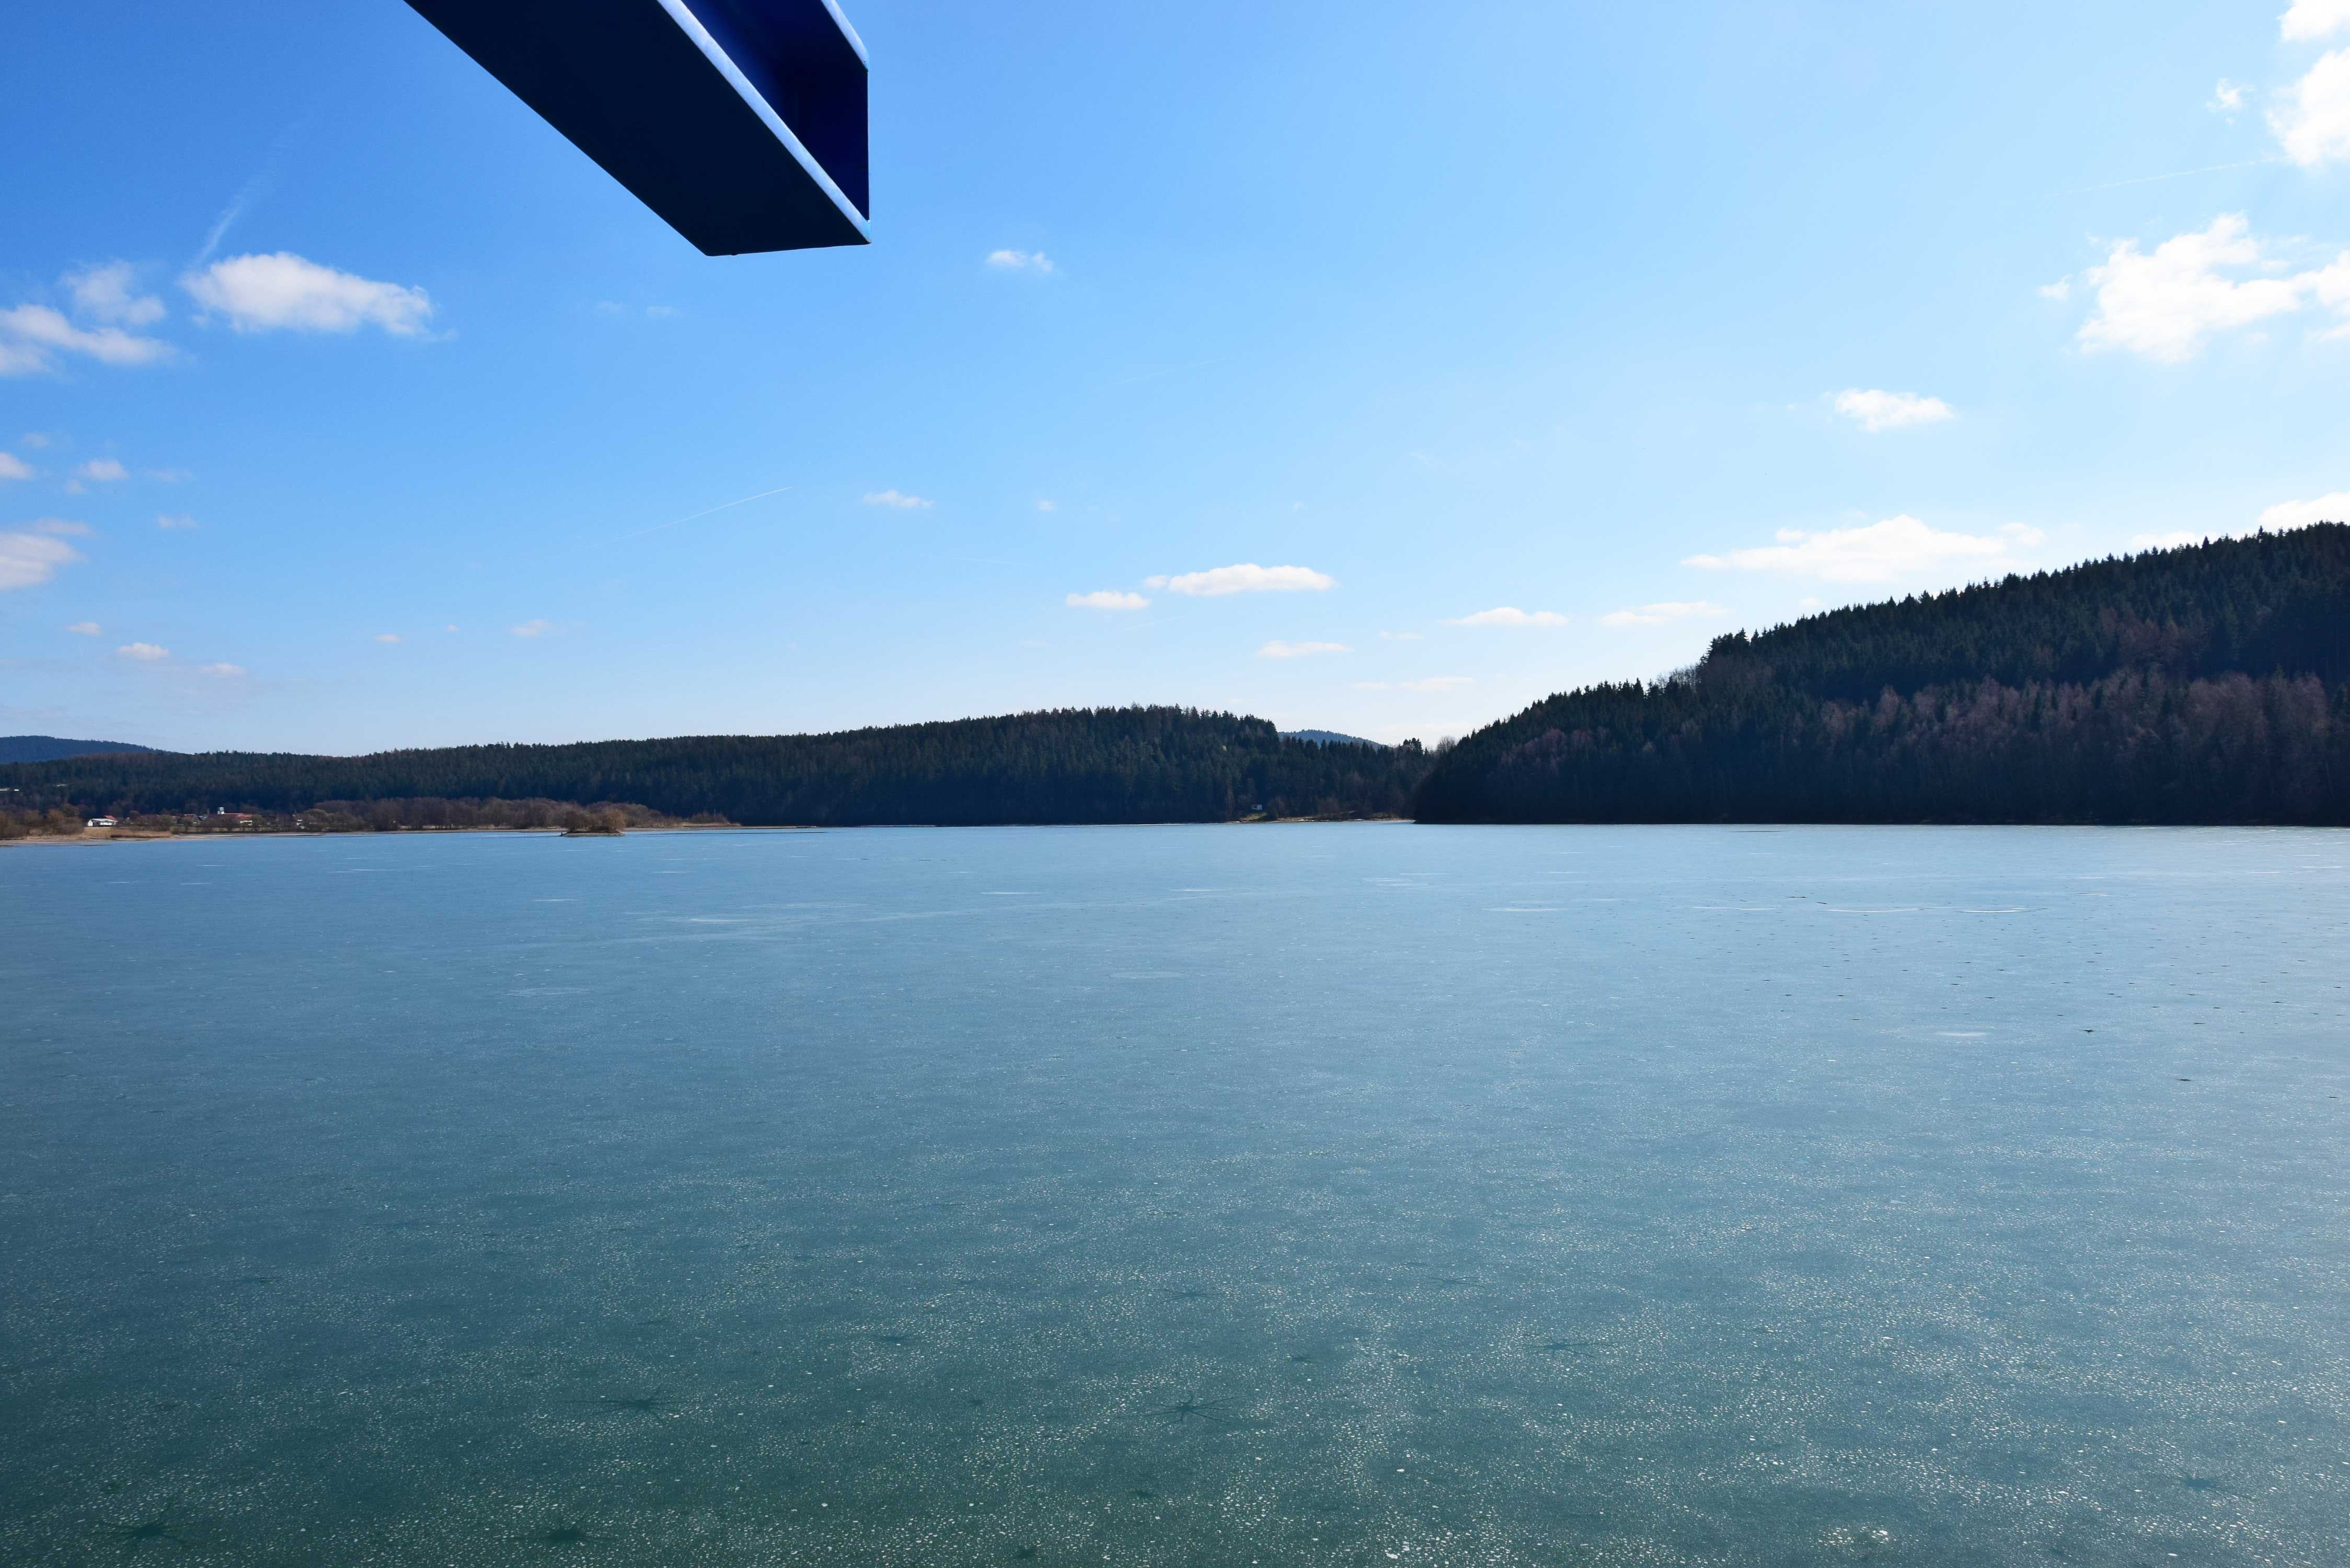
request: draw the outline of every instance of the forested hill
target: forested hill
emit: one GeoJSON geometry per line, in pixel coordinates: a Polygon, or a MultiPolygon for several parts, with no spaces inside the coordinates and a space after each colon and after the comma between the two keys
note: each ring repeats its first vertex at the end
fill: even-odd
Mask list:
{"type": "Polygon", "coordinates": [[[1603,686],[1560,694],[1464,740],[1440,761],[1415,797],[1415,815],[1426,821],[1891,821],[2350,824],[2350,525],[2330,524],[2112,559],[1980,587],[1829,612],[1756,635],[1722,636],[1694,669],[1662,682],[1603,686]]]}
{"type": "Polygon", "coordinates": [[[0,763],[49,761],[93,753],[151,753],[153,749],[129,743],[70,739],[43,735],[0,736],[0,763]]]}
{"type": "Polygon", "coordinates": [[[1401,814],[1427,764],[1419,746],[1330,745],[1284,739],[1265,721],[1168,707],[1046,711],[816,735],[729,736],[402,751],[345,758],[282,753],[98,756],[0,769],[0,784],[97,812],[296,811],[331,802],[491,799],[632,803],[682,818],[709,814],[748,825],[1023,824],[1230,820],[1253,815],[1367,815],[1401,814]]]}

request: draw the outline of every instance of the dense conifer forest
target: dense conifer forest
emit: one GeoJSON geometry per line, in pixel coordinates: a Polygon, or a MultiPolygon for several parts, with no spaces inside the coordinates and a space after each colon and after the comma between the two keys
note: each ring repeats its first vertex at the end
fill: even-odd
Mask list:
{"type": "Polygon", "coordinates": [[[677,818],[722,818],[746,825],[1074,824],[1233,820],[1256,815],[1371,816],[1402,814],[1428,763],[1420,748],[1321,743],[1284,738],[1265,721],[1166,706],[1049,711],[816,735],[728,736],[402,751],[345,758],[282,753],[105,755],[0,768],[0,786],[13,786],[26,810],[68,802],[79,811],[145,815],[231,811],[278,815],[330,807],[323,821],[384,826],[474,825],[503,815],[492,803],[623,803],[677,818]]]}
{"type": "Polygon", "coordinates": [[[1659,682],[1602,686],[1560,694],[1467,738],[1440,760],[1415,796],[1415,815],[1432,822],[1812,821],[2350,824],[2350,526],[2332,524],[2095,562],[2061,571],[1822,614],[1757,635],[1722,636],[1696,667],[1659,682]]]}

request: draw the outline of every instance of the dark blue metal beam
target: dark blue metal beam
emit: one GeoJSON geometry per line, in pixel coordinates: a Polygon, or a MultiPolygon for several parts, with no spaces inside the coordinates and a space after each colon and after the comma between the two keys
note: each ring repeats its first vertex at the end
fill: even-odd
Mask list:
{"type": "Polygon", "coordinates": [[[834,0],[408,0],[417,11],[704,254],[729,254],[869,244],[866,55],[834,0]]]}

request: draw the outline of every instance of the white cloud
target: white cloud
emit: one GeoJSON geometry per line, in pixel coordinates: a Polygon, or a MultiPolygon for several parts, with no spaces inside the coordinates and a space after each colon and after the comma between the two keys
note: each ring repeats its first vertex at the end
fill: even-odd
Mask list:
{"type": "Polygon", "coordinates": [[[1367,691],[1401,691],[1421,692],[1437,692],[1452,690],[1473,684],[1473,678],[1462,676],[1440,676],[1409,681],[1394,682],[1373,681],[1355,683],[1357,689],[1367,691]]]}
{"type": "Polygon", "coordinates": [[[542,618],[535,618],[510,628],[512,634],[517,637],[528,639],[542,636],[553,628],[551,623],[542,618]]]}
{"type": "Polygon", "coordinates": [[[149,470],[147,477],[162,483],[181,483],[192,479],[193,475],[191,470],[173,468],[175,469],[149,470]]]}
{"type": "Polygon", "coordinates": [[[2314,40],[2350,26],[2350,0],[2293,0],[2289,8],[2280,18],[2282,37],[2288,41],[2314,40]]]}
{"type": "Polygon", "coordinates": [[[63,281],[72,299],[77,315],[123,327],[143,327],[163,318],[166,310],[160,297],[134,292],[135,272],[130,263],[119,261],[82,267],[67,275],[63,281]]]}
{"type": "Polygon", "coordinates": [[[2072,293],[2072,278],[2068,276],[2054,283],[2038,286],[2036,292],[2043,297],[2061,302],[2068,300],[2072,293]]]}
{"type": "Polygon", "coordinates": [[[1567,618],[1555,612],[1544,611],[1528,612],[1516,607],[1504,606],[1447,620],[1446,624],[1471,627],[1507,627],[1515,628],[1534,627],[1555,628],[1568,624],[1567,618]]]}
{"type": "Polygon", "coordinates": [[[151,662],[170,659],[170,650],[160,646],[141,641],[135,641],[118,648],[116,652],[119,657],[142,662],[151,662]]]}
{"type": "Polygon", "coordinates": [[[1028,272],[1042,275],[1049,275],[1055,271],[1055,265],[1043,252],[1030,252],[1014,249],[997,249],[984,258],[986,265],[998,270],[1028,272]]]}
{"type": "Polygon", "coordinates": [[[1216,597],[1246,592],[1325,591],[1335,587],[1335,579],[1323,573],[1299,566],[1262,566],[1250,562],[1170,576],[1154,576],[1146,580],[1146,586],[1191,597],[1216,597]]]}
{"type": "Polygon", "coordinates": [[[1779,530],[1775,545],[1730,552],[1726,556],[1700,555],[1686,558],[1682,564],[1708,569],[1778,572],[1842,583],[1890,583],[1915,576],[1947,574],[1950,568],[2010,566],[2018,564],[2011,550],[2033,547],[2043,541],[2038,530],[2010,524],[1994,535],[1981,536],[1936,530],[1914,517],[1903,514],[1865,526],[1815,533],[1779,530]]]}
{"type": "Polygon", "coordinates": [[[2217,81],[2212,97],[2206,104],[2208,110],[2232,118],[2244,105],[2247,89],[2243,85],[2231,82],[2225,77],[2217,81]]]}
{"type": "Polygon", "coordinates": [[[2289,160],[2305,168],[2316,168],[2334,161],[2350,159],[2350,48],[2324,55],[2303,78],[2284,91],[2282,103],[2268,113],[2270,125],[2289,160]]]}
{"type": "Polygon", "coordinates": [[[1659,625],[1676,620],[1703,617],[1719,617],[1730,613],[1723,607],[1705,601],[1657,603],[1612,612],[1601,617],[1601,624],[1608,626],[1659,625]]]}
{"type": "Polygon", "coordinates": [[[665,305],[650,305],[646,307],[646,315],[650,317],[659,319],[673,318],[680,314],[678,307],[665,305]]]}
{"type": "Polygon", "coordinates": [[[82,621],[68,625],[66,629],[71,633],[83,636],[98,636],[102,634],[103,628],[100,624],[91,621],[82,621]]]}
{"type": "Polygon", "coordinates": [[[1258,649],[1258,657],[1272,659],[1292,659],[1353,652],[1351,647],[1335,642],[1291,642],[1276,639],[1266,642],[1258,649]]]}
{"type": "Polygon", "coordinates": [[[41,432],[26,432],[20,439],[20,444],[29,448],[39,449],[47,447],[50,443],[51,439],[47,434],[41,432]]]}
{"type": "Polygon", "coordinates": [[[54,535],[87,536],[94,531],[85,523],[55,518],[44,518],[30,524],[35,532],[54,535]]]}
{"type": "Polygon", "coordinates": [[[404,639],[400,634],[390,633],[383,633],[374,635],[374,640],[380,644],[390,645],[401,643],[404,639]]]}
{"type": "Polygon", "coordinates": [[[244,667],[229,662],[213,662],[200,667],[200,673],[215,678],[234,678],[244,676],[247,672],[244,667]]]}
{"type": "Polygon", "coordinates": [[[1041,498],[1035,502],[1035,510],[1041,513],[1054,513],[1058,509],[1055,502],[1047,498],[1041,498]]]}
{"type": "Polygon", "coordinates": [[[83,463],[73,471],[75,478],[94,483],[117,483],[128,478],[128,471],[122,463],[113,459],[97,459],[83,463]]]}
{"type": "Polygon", "coordinates": [[[170,357],[173,350],[161,340],[136,336],[111,326],[88,330],[75,327],[59,312],[46,306],[24,305],[0,311],[0,375],[31,374],[54,369],[52,351],[82,355],[107,365],[122,366],[151,364],[170,357]]]}
{"type": "Polygon", "coordinates": [[[2280,532],[2303,527],[2320,522],[2350,522],[2350,491],[2341,491],[2306,500],[2285,501],[2264,509],[2259,517],[2259,525],[2272,532],[2280,532]]]}
{"type": "Polygon", "coordinates": [[[34,587],[50,580],[58,568],[83,559],[79,553],[47,530],[38,532],[0,532],[0,591],[34,587]]]}
{"type": "Polygon", "coordinates": [[[349,333],[369,324],[398,337],[421,336],[434,308],[423,289],[369,280],[328,267],[287,252],[230,257],[182,278],[182,286],[206,310],[223,316],[238,333],[275,330],[349,333]]]}
{"type": "Polygon", "coordinates": [[[893,488],[886,491],[868,493],[862,498],[864,504],[902,510],[927,509],[934,504],[931,500],[917,495],[900,493],[893,488]]]}
{"type": "Polygon", "coordinates": [[[194,519],[187,514],[159,514],[155,521],[158,528],[168,530],[192,530],[200,526],[194,519]]]}
{"type": "Polygon", "coordinates": [[[1086,593],[1070,593],[1066,597],[1066,604],[1074,607],[1124,611],[1144,609],[1151,602],[1144,596],[1129,592],[1105,589],[1086,593]]]}
{"type": "Polygon", "coordinates": [[[24,480],[33,478],[36,471],[13,454],[0,451],[0,480],[24,480]]]}
{"type": "Polygon", "coordinates": [[[2178,235],[2158,245],[2151,254],[2139,253],[2135,239],[2117,242],[2105,265],[2085,270],[2085,280],[2095,289],[2097,310],[2079,330],[2079,341],[2089,349],[2119,348],[2167,363],[2192,358],[2210,334],[2300,311],[2313,302],[2350,311],[2350,254],[2325,269],[2286,275],[2282,263],[2269,256],[2241,214],[2221,214],[2204,231],[2178,235]],[[2255,275],[2231,277],[2222,268],[2255,275]]]}
{"type": "Polygon", "coordinates": [[[592,307],[597,315],[608,317],[617,317],[626,314],[626,307],[618,302],[608,300],[600,300],[592,307]]]}
{"type": "Polygon", "coordinates": [[[1956,417],[1955,411],[1941,399],[1912,393],[1873,389],[1849,389],[1833,395],[1835,411],[1857,423],[1870,433],[1947,421],[1956,417]]]}

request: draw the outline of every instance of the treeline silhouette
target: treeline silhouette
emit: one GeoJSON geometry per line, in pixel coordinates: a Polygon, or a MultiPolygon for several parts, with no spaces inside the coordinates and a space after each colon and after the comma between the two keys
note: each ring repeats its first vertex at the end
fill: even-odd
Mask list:
{"type": "Polygon", "coordinates": [[[83,810],[146,815],[228,810],[286,815],[336,802],[335,815],[411,826],[423,800],[449,805],[500,802],[626,803],[671,816],[772,826],[1090,824],[1232,820],[1256,815],[1373,816],[1402,814],[1429,763],[1417,743],[1390,748],[1287,740],[1265,721],[1191,709],[1142,707],[1067,710],[814,735],[691,737],[550,745],[494,745],[391,752],[348,758],[278,753],[104,755],[0,768],[0,784],[19,787],[28,805],[71,802],[83,810]],[[369,815],[364,803],[411,803],[369,815]]]}
{"type": "Polygon", "coordinates": [[[1699,665],[1658,682],[1604,685],[1558,695],[1467,738],[1440,759],[1415,795],[1414,815],[1435,822],[1850,821],[2350,824],[2350,525],[2328,524],[2111,559],[1979,587],[1828,612],[1760,634],[1720,637],[1699,665]]]}

